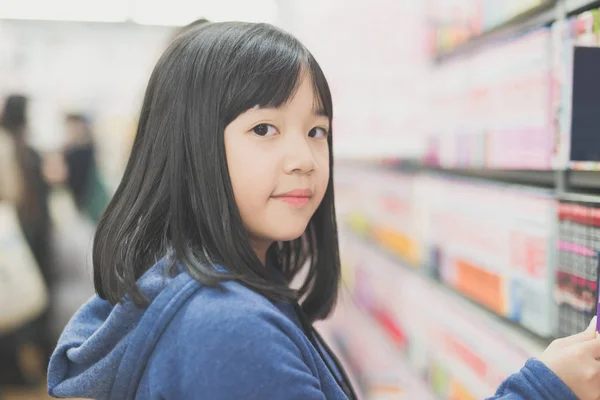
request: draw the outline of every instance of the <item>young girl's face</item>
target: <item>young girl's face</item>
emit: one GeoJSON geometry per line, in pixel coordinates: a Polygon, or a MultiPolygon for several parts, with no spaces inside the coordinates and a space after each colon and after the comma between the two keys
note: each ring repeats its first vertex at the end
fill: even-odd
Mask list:
{"type": "Polygon", "coordinates": [[[294,96],[280,108],[253,108],[241,114],[225,128],[225,146],[229,171],[236,202],[253,248],[264,264],[267,249],[274,241],[289,241],[301,236],[324,196],[329,180],[329,149],[327,137],[330,128],[328,119],[318,108],[310,74],[306,74],[294,96]]]}

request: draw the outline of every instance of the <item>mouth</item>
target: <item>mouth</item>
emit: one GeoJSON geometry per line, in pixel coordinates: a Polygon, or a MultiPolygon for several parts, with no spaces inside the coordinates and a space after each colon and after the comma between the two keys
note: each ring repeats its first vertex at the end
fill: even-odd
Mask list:
{"type": "Polygon", "coordinates": [[[273,195],[272,198],[282,201],[293,206],[300,207],[305,205],[309,203],[313,195],[312,190],[308,189],[297,189],[281,194],[273,195]]]}

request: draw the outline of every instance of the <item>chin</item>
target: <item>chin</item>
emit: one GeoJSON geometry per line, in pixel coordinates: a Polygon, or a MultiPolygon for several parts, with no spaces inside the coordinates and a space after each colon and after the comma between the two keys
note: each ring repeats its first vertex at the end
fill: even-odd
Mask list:
{"type": "Polygon", "coordinates": [[[274,232],[272,236],[275,241],[283,242],[288,241],[292,241],[299,238],[303,235],[306,230],[307,224],[306,225],[300,226],[294,229],[286,229],[278,232],[274,232]]]}

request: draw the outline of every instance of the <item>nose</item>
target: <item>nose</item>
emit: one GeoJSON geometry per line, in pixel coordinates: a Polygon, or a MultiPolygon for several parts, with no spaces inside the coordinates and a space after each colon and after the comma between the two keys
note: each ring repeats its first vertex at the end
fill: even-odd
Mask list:
{"type": "Polygon", "coordinates": [[[315,170],[316,162],[312,147],[308,137],[305,135],[288,135],[288,139],[286,145],[286,157],[284,163],[284,172],[287,174],[299,173],[304,174],[310,174],[315,170]]]}

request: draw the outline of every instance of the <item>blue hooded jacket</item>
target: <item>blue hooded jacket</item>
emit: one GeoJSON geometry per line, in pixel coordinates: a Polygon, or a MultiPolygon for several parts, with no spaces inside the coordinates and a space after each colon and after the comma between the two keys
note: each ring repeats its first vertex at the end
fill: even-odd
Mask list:
{"type": "MultiPolygon", "coordinates": [[[[75,314],[63,333],[49,364],[48,387],[51,396],[62,398],[70,397],[123,400],[134,399],[181,399],[339,400],[348,399],[338,382],[343,382],[340,372],[319,342],[320,352],[307,337],[292,306],[288,304],[274,304],[262,296],[235,282],[227,282],[222,285],[225,290],[203,286],[185,272],[169,278],[166,262],[159,262],[139,279],[139,286],[152,302],[143,310],[127,299],[113,307],[107,302],[95,296],[75,314]]],[[[494,400],[544,399],[575,400],[574,395],[554,374],[538,361],[530,360],[521,372],[509,378],[500,388],[494,400]]]]}

